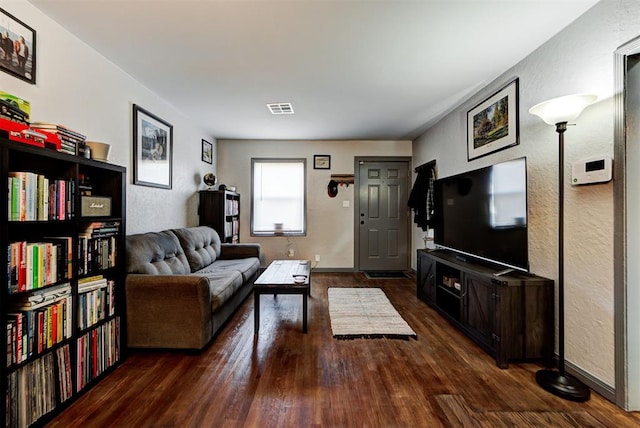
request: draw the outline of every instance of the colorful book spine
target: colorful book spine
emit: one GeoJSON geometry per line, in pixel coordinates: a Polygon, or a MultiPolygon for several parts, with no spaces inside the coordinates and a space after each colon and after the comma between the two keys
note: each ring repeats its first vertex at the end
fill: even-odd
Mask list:
{"type": "Polygon", "coordinates": [[[73,180],[51,179],[43,175],[23,171],[9,172],[8,185],[8,220],[13,221],[40,221],[69,219],[74,217],[75,201],[75,184],[73,180]]]}

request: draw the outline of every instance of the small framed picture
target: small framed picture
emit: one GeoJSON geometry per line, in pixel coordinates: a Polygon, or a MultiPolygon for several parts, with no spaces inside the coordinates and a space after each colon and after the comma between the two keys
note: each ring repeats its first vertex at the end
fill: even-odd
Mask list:
{"type": "Polygon", "coordinates": [[[330,155],[314,155],[314,169],[330,169],[331,157],[330,155]]]}
{"type": "Polygon", "coordinates": [[[133,109],[133,144],[134,166],[134,184],[167,189],[172,189],[172,165],[173,143],[173,126],[153,114],[134,104],[133,109]]]}
{"type": "Polygon", "coordinates": [[[472,109],[467,113],[467,129],[468,161],[519,144],[518,82],[516,78],[472,109]]]}
{"type": "Polygon", "coordinates": [[[36,84],[36,34],[35,30],[4,10],[0,8],[0,69],[5,72],[32,84],[36,84]]]}
{"type": "Polygon", "coordinates": [[[206,163],[211,164],[213,163],[213,144],[203,139],[202,140],[202,161],[206,163]]]}

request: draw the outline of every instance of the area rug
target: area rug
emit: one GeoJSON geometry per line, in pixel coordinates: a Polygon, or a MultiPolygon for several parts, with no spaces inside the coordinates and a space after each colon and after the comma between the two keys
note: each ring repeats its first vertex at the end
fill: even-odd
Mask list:
{"type": "Polygon", "coordinates": [[[330,287],[328,291],[329,312],[333,336],[341,339],[386,337],[391,338],[417,338],[416,334],[396,310],[380,288],[350,288],[330,287]]]}

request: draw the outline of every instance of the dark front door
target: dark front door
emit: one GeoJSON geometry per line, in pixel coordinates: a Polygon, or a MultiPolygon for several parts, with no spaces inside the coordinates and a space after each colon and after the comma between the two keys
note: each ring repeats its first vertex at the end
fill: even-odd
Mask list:
{"type": "Polygon", "coordinates": [[[409,161],[372,161],[360,160],[358,171],[358,225],[358,268],[363,271],[374,270],[405,271],[409,269],[409,210],[407,205],[408,195],[408,181],[409,161]]]}

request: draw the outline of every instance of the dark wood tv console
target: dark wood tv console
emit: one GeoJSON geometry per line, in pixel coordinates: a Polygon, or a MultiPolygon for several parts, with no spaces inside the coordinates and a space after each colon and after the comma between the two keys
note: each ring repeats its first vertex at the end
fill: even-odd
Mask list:
{"type": "Polygon", "coordinates": [[[510,361],[543,360],[548,363],[552,361],[554,346],[554,292],[552,280],[517,271],[503,273],[503,268],[470,261],[461,261],[452,253],[442,250],[417,250],[417,296],[428,304],[492,356],[500,368],[507,368],[510,361]]]}

